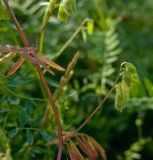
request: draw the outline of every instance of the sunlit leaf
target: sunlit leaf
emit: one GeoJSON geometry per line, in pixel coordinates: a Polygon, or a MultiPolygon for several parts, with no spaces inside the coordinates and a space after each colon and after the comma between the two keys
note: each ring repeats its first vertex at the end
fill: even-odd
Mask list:
{"type": "Polygon", "coordinates": [[[118,58],[117,56],[112,56],[114,57],[110,57],[106,59],[106,63],[109,64],[111,64],[115,62],[118,58]]]}
{"type": "Polygon", "coordinates": [[[120,43],[118,39],[117,40],[113,42],[108,45],[106,45],[107,49],[106,47],[107,51],[111,51],[115,49],[119,44],[120,43]]]}
{"type": "Polygon", "coordinates": [[[136,68],[132,63],[126,62],[125,61],[125,66],[128,73],[131,74],[131,79],[133,83],[139,83],[139,79],[136,68]]]}
{"type": "Polygon", "coordinates": [[[63,5],[66,11],[69,16],[72,15],[72,14],[76,8],[76,0],[63,0],[63,5]]]}
{"type": "Polygon", "coordinates": [[[123,62],[121,65],[121,71],[122,81],[116,85],[116,90],[115,103],[115,107],[117,110],[122,112],[122,108],[123,109],[125,104],[129,97],[130,91],[132,90],[133,92],[133,86],[137,85],[138,83],[139,85],[139,79],[135,66],[131,63],[127,62],[123,62]]]}
{"type": "Polygon", "coordinates": [[[92,35],[94,28],[94,21],[91,19],[90,18],[87,22],[87,31],[89,35],[92,35]]]}
{"type": "Polygon", "coordinates": [[[61,22],[65,22],[66,23],[68,19],[68,15],[63,5],[64,4],[60,4],[58,12],[58,18],[61,22]]]}
{"type": "Polygon", "coordinates": [[[75,10],[76,8],[76,0],[62,0],[59,7],[58,14],[58,19],[63,22],[67,22],[69,15],[70,17],[75,10]]]}

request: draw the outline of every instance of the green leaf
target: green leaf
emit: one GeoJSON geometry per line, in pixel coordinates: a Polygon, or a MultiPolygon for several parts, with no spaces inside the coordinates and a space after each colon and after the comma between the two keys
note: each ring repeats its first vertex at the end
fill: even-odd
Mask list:
{"type": "Polygon", "coordinates": [[[32,113],[33,109],[33,105],[31,100],[27,100],[25,104],[26,112],[28,113],[32,113]]]}
{"type": "Polygon", "coordinates": [[[42,128],[39,132],[43,139],[47,142],[51,141],[51,136],[43,129],[42,128]]]}
{"type": "Polygon", "coordinates": [[[145,78],[144,81],[145,87],[150,97],[153,97],[153,83],[147,78],[145,78]]]}
{"type": "Polygon", "coordinates": [[[68,19],[68,17],[72,15],[72,14],[76,8],[76,0],[62,0],[59,7],[58,14],[58,19],[61,21],[66,23],[68,19]]]}
{"type": "Polygon", "coordinates": [[[58,19],[61,21],[66,23],[68,19],[68,15],[63,5],[64,4],[60,4],[58,12],[58,19]]]}
{"type": "Polygon", "coordinates": [[[105,63],[110,64],[115,63],[113,62],[117,61],[118,57],[116,56],[112,57],[107,58],[105,63]]]}
{"type": "Polygon", "coordinates": [[[125,67],[127,72],[131,75],[131,79],[133,83],[139,83],[139,79],[136,68],[132,63],[126,62],[125,63],[125,67]]]}
{"type": "Polygon", "coordinates": [[[76,0],[63,0],[63,5],[68,15],[68,16],[72,15],[76,8],[76,0]]]}
{"type": "Polygon", "coordinates": [[[124,82],[128,88],[130,86],[132,81],[130,73],[128,71],[124,71],[122,77],[122,82],[124,82]]]}
{"type": "Polygon", "coordinates": [[[92,35],[94,28],[94,21],[91,19],[90,18],[87,22],[87,31],[89,35],[92,35]]]}
{"type": "Polygon", "coordinates": [[[9,145],[9,141],[4,130],[0,129],[0,152],[1,152],[5,151],[8,147],[9,145]]]}
{"type": "Polygon", "coordinates": [[[131,63],[127,62],[125,62],[121,64],[121,69],[122,73],[121,71],[122,81],[118,84],[116,86],[116,92],[115,103],[115,107],[118,111],[122,111],[122,108],[123,110],[125,104],[128,99],[131,89],[133,90],[133,86],[136,84],[139,84],[139,80],[135,66],[131,63]]]}
{"type": "Polygon", "coordinates": [[[107,51],[111,51],[115,49],[116,49],[119,44],[119,40],[117,40],[113,42],[108,45],[106,45],[106,49],[107,51]]]}
{"type": "Polygon", "coordinates": [[[127,100],[129,96],[129,93],[131,85],[131,75],[126,71],[124,71],[122,77],[121,88],[122,86],[122,91],[124,95],[124,99],[127,100]]]}
{"type": "Polygon", "coordinates": [[[8,20],[9,18],[8,12],[7,12],[5,7],[2,1],[2,0],[0,2],[0,20],[8,20]]]}
{"type": "Polygon", "coordinates": [[[25,123],[26,125],[27,119],[26,112],[22,111],[19,113],[19,123],[20,127],[24,127],[25,123]]]}
{"type": "Polygon", "coordinates": [[[13,97],[9,97],[10,104],[15,105],[19,105],[20,101],[20,99],[14,96],[13,97]]]}
{"type": "Polygon", "coordinates": [[[124,95],[121,84],[117,84],[116,86],[116,90],[115,103],[115,107],[118,111],[122,112],[123,108],[124,108],[125,100],[124,95]]]}
{"type": "Polygon", "coordinates": [[[7,137],[5,133],[5,130],[0,129],[0,160],[12,160],[10,147],[9,144],[9,139],[7,137]]]}
{"type": "Polygon", "coordinates": [[[106,33],[106,38],[105,42],[108,46],[109,45],[115,42],[116,41],[118,41],[118,34],[117,33],[113,33],[112,35],[107,36],[107,35],[106,33]]]}
{"type": "Polygon", "coordinates": [[[34,140],[32,132],[30,129],[27,129],[26,132],[26,137],[29,145],[32,145],[34,140]]]}
{"type": "Polygon", "coordinates": [[[15,129],[10,130],[8,134],[9,137],[12,138],[18,133],[18,129],[14,128],[15,129]]]}

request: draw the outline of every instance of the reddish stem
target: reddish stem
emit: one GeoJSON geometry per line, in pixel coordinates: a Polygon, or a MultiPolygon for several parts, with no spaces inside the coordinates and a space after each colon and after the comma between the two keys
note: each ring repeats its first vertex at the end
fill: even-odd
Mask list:
{"type": "MultiPolygon", "coordinates": [[[[63,147],[63,137],[61,124],[58,113],[57,109],[55,104],[51,93],[49,89],[49,87],[45,78],[43,74],[39,65],[37,64],[35,64],[35,66],[38,72],[43,86],[46,93],[48,97],[53,110],[54,115],[56,123],[57,123],[58,130],[59,142],[59,147],[58,151],[57,160],[61,160],[61,158],[63,147]]],[[[23,43],[24,43],[25,47],[30,47],[30,44],[25,35],[19,23],[10,7],[6,0],[3,0],[4,3],[9,13],[11,18],[14,23],[21,38],[23,43]]]]}
{"type": "Polygon", "coordinates": [[[87,118],[77,129],[72,132],[69,138],[73,137],[74,136],[87,124],[98,111],[102,106],[103,108],[103,105],[107,99],[111,94],[114,89],[119,77],[118,75],[112,87],[106,95],[103,100],[101,100],[99,104],[94,110],[87,118]]]}

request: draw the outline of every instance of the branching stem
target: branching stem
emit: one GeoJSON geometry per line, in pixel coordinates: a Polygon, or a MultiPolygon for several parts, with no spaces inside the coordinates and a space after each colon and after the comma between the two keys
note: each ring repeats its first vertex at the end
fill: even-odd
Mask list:
{"type": "Polygon", "coordinates": [[[115,88],[115,86],[119,78],[119,75],[118,75],[112,87],[106,95],[103,100],[101,100],[99,104],[94,110],[88,117],[77,129],[72,132],[70,137],[73,137],[74,136],[87,124],[91,119],[98,111],[99,109],[103,107],[103,105],[108,98],[111,94],[112,92],[115,88]]]}
{"type": "MultiPolygon", "coordinates": [[[[43,74],[39,65],[37,64],[35,64],[35,66],[38,72],[43,86],[46,93],[48,97],[53,110],[54,115],[56,123],[57,123],[58,130],[59,142],[59,148],[57,158],[57,160],[61,160],[61,158],[63,147],[63,137],[61,124],[58,113],[56,106],[54,102],[53,98],[49,89],[49,87],[45,78],[43,74]]],[[[7,4],[7,0],[3,0],[4,3],[9,13],[11,18],[14,23],[21,38],[23,43],[24,43],[25,47],[30,47],[30,44],[27,39],[19,23],[10,7],[8,3],[7,4]]]]}

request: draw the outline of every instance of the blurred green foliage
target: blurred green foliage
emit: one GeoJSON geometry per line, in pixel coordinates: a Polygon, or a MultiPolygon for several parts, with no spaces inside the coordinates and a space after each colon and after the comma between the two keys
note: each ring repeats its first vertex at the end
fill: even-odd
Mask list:
{"type": "MultiPolygon", "coordinates": [[[[88,116],[111,87],[118,72],[120,63],[124,61],[132,62],[137,68],[141,83],[134,86],[133,90],[122,114],[115,111],[114,102],[115,93],[108,99],[103,109],[99,111],[96,115],[81,131],[94,137],[106,150],[108,159],[113,160],[120,160],[124,159],[128,160],[135,159],[153,159],[153,129],[152,125],[153,117],[153,74],[153,65],[152,61],[153,57],[153,39],[152,35],[153,25],[153,0],[132,0],[114,0],[110,1],[102,0],[95,0],[91,1],[87,0],[81,1],[77,1],[76,10],[66,24],[61,22],[57,18],[60,0],[58,0],[52,17],[50,18],[45,31],[43,47],[43,54],[49,58],[53,58],[57,63],[66,68],[76,52],[80,50],[80,56],[74,69],[72,77],[63,88],[57,103],[64,131],[71,131],[79,126],[88,116]],[[88,28],[90,24],[81,24],[89,17],[90,22],[94,22],[94,30],[88,28]],[[59,55],[60,51],[70,38],[71,40],[59,55]],[[80,26],[80,28],[75,36],[74,34],[80,26]]],[[[4,141],[5,145],[0,146],[0,159],[4,158],[8,160],[12,159],[17,160],[30,160],[34,159],[41,160],[50,160],[55,159],[57,150],[57,145],[48,148],[43,145],[56,137],[56,126],[52,115],[50,115],[47,125],[43,128],[39,128],[42,121],[45,110],[49,104],[42,90],[38,76],[32,64],[25,62],[21,69],[16,74],[9,78],[5,75],[14,62],[18,57],[13,59],[0,65],[0,144],[4,141]]],[[[30,42],[34,45],[40,31],[43,17],[47,6],[49,5],[49,1],[27,0],[23,1],[19,0],[8,0],[22,26],[30,42]]],[[[0,10],[0,45],[8,45],[23,46],[14,26],[9,18],[5,10],[0,10]]],[[[46,77],[52,92],[55,94],[58,88],[59,82],[62,74],[58,73],[54,78],[46,73],[46,77]]],[[[65,149],[63,159],[69,156],[65,149]]]]}

